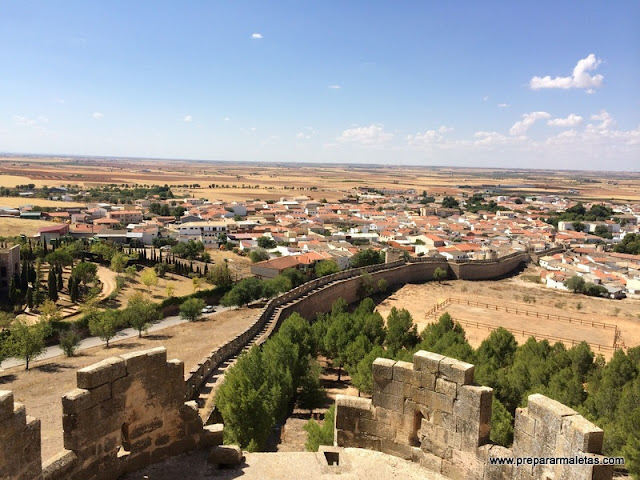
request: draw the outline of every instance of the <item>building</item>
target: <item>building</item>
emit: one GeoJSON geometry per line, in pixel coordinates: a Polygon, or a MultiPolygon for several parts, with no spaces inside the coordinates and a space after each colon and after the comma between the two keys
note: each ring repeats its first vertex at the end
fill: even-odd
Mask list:
{"type": "Polygon", "coordinates": [[[224,222],[188,222],[178,225],[178,241],[185,242],[192,240],[201,242],[206,246],[218,246],[220,236],[227,234],[227,224],[224,222]]]}
{"type": "Polygon", "coordinates": [[[44,227],[39,230],[39,234],[37,234],[42,242],[49,244],[54,240],[56,240],[64,236],[69,234],[69,224],[60,224],[49,227],[44,227]]]}
{"type": "Polygon", "coordinates": [[[8,247],[0,247],[0,291],[5,293],[8,289],[10,280],[14,274],[20,274],[20,244],[8,247]]]}
{"type": "Polygon", "coordinates": [[[120,211],[112,211],[107,213],[107,217],[113,219],[118,220],[122,225],[126,225],[132,223],[141,223],[143,219],[143,215],[140,211],[132,210],[124,210],[120,211]]]}

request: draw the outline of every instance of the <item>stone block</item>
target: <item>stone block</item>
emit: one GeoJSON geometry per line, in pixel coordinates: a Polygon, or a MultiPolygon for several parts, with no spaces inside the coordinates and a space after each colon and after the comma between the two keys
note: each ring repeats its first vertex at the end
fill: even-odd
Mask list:
{"type": "Polygon", "coordinates": [[[454,432],[446,428],[435,425],[435,437],[436,441],[442,444],[449,446],[453,449],[460,450],[462,443],[462,435],[454,430],[454,432]]]}
{"type": "Polygon", "coordinates": [[[455,398],[457,394],[457,383],[446,380],[441,377],[436,379],[435,386],[435,391],[453,398],[455,398]]]}
{"type": "Polygon", "coordinates": [[[0,422],[5,420],[9,418],[13,415],[14,407],[14,399],[13,392],[5,390],[0,390],[0,422]]]}
{"type": "Polygon", "coordinates": [[[124,359],[117,357],[111,357],[97,363],[81,369],[76,372],[77,382],[77,387],[83,389],[92,389],[113,381],[119,378],[124,377],[127,373],[124,359]]]}
{"type": "Polygon", "coordinates": [[[579,415],[574,416],[568,416],[563,418],[562,429],[562,435],[568,438],[574,450],[578,450],[582,452],[599,453],[602,451],[604,436],[604,431],[579,415]]]}
{"type": "Polygon", "coordinates": [[[384,453],[405,459],[406,460],[411,460],[413,455],[413,447],[406,444],[397,443],[386,438],[381,438],[381,451],[384,453]]]}
{"type": "Polygon", "coordinates": [[[404,397],[396,395],[391,395],[375,392],[374,392],[372,401],[374,406],[385,408],[399,413],[403,413],[404,409],[404,397]]]}
{"type": "Polygon", "coordinates": [[[393,366],[393,380],[413,385],[415,384],[415,378],[413,364],[409,362],[401,361],[397,361],[393,366]]]}
{"type": "Polygon", "coordinates": [[[535,426],[536,420],[528,413],[527,409],[521,408],[517,408],[515,414],[514,429],[521,430],[525,433],[530,436],[534,436],[535,432],[535,426]]]}
{"type": "Polygon", "coordinates": [[[489,441],[490,431],[490,423],[482,423],[469,419],[457,417],[457,423],[456,430],[461,436],[461,448],[465,451],[474,451],[478,447],[485,444],[489,441]]]}
{"type": "Polygon", "coordinates": [[[90,390],[77,388],[66,394],[62,397],[63,414],[76,414],[89,409],[102,402],[111,399],[111,383],[106,383],[90,390]]]}
{"type": "Polygon", "coordinates": [[[551,417],[558,417],[556,418],[572,415],[577,415],[576,411],[558,402],[540,394],[533,394],[528,397],[527,409],[528,407],[528,413],[536,419],[544,419],[551,417]]]}
{"type": "Polygon", "coordinates": [[[432,454],[443,459],[450,459],[452,455],[452,447],[444,443],[438,441],[432,437],[425,436],[421,438],[421,443],[420,447],[422,451],[432,454]]]}
{"type": "Polygon", "coordinates": [[[435,392],[427,391],[425,393],[425,405],[433,411],[441,411],[449,414],[453,413],[453,409],[454,399],[446,395],[435,392]]]}
{"type": "Polygon", "coordinates": [[[438,426],[442,427],[450,431],[455,432],[457,428],[456,421],[456,417],[452,414],[447,413],[442,411],[435,411],[433,419],[433,423],[438,426]]]}
{"type": "Polygon", "coordinates": [[[42,470],[42,475],[44,479],[53,478],[66,478],[76,466],[77,458],[76,454],[69,450],[63,450],[43,463],[42,470]]]}
{"type": "Polygon", "coordinates": [[[435,391],[435,386],[437,375],[434,373],[426,371],[422,371],[420,372],[416,372],[417,375],[419,375],[420,382],[420,386],[424,389],[431,391],[435,391]]]}
{"type": "Polygon", "coordinates": [[[146,376],[152,375],[153,370],[160,368],[164,369],[167,361],[167,353],[165,347],[158,347],[150,349],[121,355],[120,357],[125,361],[127,374],[132,375],[142,372],[144,372],[146,376]]]}
{"type": "Polygon", "coordinates": [[[376,384],[376,392],[382,393],[384,394],[400,396],[404,398],[411,398],[413,386],[409,383],[400,382],[394,379],[394,380],[384,383],[380,383],[376,384]]]}
{"type": "Polygon", "coordinates": [[[492,388],[484,386],[463,385],[457,389],[458,395],[458,400],[462,403],[466,403],[466,404],[479,407],[487,404],[491,404],[492,398],[492,388]]]}
{"type": "Polygon", "coordinates": [[[439,370],[439,364],[445,357],[441,355],[434,353],[421,350],[415,353],[413,357],[414,370],[419,371],[437,374],[439,370]]]}
{"type": "Polygon", "coordinates": [[[233,445],[223,445],[212,447],[208,457],[208,462],[212,464],[218,465],[233,466],[241,464],[244,458],[242,451],[239,446],[233,445]]]}
{"type": "Polygon", "coordinates": [[[372,365],[372,373],[374,385],[374,389],[378,385],[384,385],[390,382],[393,378],[393,368],[396,362],[394,360],[382,358],[377,358],[372,365]]]}
{"type": "Polygon", "coordinates": [[[447,380],[454,382],[460,385],[467,385],[473,383],[474,375],[474,365],[455,359],[446,357],[439,362],[439,374],[447,380]]]}

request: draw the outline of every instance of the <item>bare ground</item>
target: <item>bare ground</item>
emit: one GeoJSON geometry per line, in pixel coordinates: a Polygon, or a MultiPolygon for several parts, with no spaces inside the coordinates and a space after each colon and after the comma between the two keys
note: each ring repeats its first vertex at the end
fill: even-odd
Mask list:
{"type": "Polygon", "coordinates": [[[177,358],[184,362],[186,372],[213,349],[246,329],[255,317],[257,311],[249,309],[240,309],[219,314],[206,321],[183,324],[167,328],[141,338],[133,338],[113,344],[110,348],[98,347],[82,351],[78,356],[70,358],[58,357],[54,359],[33,363],[30,371],[24,371],[23,366],[0,371],[0,389],[13,390],[16,401],[24,403],[28,414],[41,420],[42,426],[42,458],[46,460],[63,449],[62,432],[62,410],[61,397],[76,387],[76,370],[110,357],[133,351],[163,346],[167,348],[168,359],[177,358]]]}
{"type": "MultiPolygon", "coordinates": [[[[450,281],[439,284],[432,282],[419,285],[405,285],[378,305],[377,309],[385,318],[392,307],[408,309],[420,331],[435,319],[433,315],[424,316],[434,305],[450,297],[501,305],[536,312],[547,313],[579,319],[617,325],[625,345],[629,347],[640,345],[640,301],[633,299],[615,300],[589,297],[545,288],[544,286],[526,281],[520,276],[497,281],[450,281]],[[529,302],[522,301],[526,298],[529,302]]],[[[611,329],[583,326],[518,314],[464,305],[452,304],[441,308],[436,317],[448,310],[454,319],[479,322],[507,328],[514,332],[520,331],[535,332],[579,341],[584,339],[593,344],[613,345],[613,334],[611,329]]],[[[472,346],[476,347],[490,334],[490,330],[462,324],[472,346]]],[[[537,270],[531,266],[523,275],[533,275],[537,270]]],[[[523,342],[528,336],[516,335],[517,342],[523,342]]],[[[602,350],[603,355],[608,358],[612,353],[602,350]]]]}

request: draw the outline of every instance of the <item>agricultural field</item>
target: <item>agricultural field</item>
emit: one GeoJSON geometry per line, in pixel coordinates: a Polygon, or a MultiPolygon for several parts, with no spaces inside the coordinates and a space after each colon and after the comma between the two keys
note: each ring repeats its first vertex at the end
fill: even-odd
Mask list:
{"type": "MultiPolygon", "coordinates": [[[[12,156],[0,158],[0,187],[32,183],[39,187],[75,184],[87,187],[109,184],[173,185],[179,194],[185,193],[215,201],[243,201],[251,199],[276,200],[283,196],[307,195],[319,200],[323,198],[333,202],[361,186],[392,189],[413,189],[437,195],[468,193],[462,186],[492,186],[506,188],[513,194],[559,194],[581,200],[597,199],[634,201],[640,199],[640,173],[517,170],[439,167],[369,166],[273,164],[169,160],[78,158],[37,158],[12,156]],[[199,184],[197,188],[179,186],[199,184]]],[[[15,199],[22,202],[26,199],[15,199]]]]}
{"type": "MultiPolygon", "coordinates": [[[[0,217],[0,236],[15,236],[19,234],[30,236],[37,234],[40,228],[52,226],[56,224],[43,220],[38,220],[24,219],[9,217],[0,217]]],[[[6,199],[6,198],[0,199],[0,200],[0,202],[6,199]]]]}

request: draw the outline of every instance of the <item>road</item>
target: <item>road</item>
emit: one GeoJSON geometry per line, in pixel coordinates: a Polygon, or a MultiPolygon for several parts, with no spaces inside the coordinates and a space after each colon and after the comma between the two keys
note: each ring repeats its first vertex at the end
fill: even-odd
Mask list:
{"type": "Polygon", "coordinates": [[[97,275],[102,284],[102,290],[101,292],[102,298],[108,298],[111,293],[116,290],[116,280],[117,274],[111,270],[103,266],[99,265],[97,269],[97,275]]]}
{"type": "MultiPolygon", "coordinates": [[[[176,325],[188,322],[188,320],[184,320],[179,316],[170,316],[151,325],[147,331],[153,332],[167,328],[176,325]]],[[[106,342],[97,337],[87,337],[81,341],[77,349],[79,351],[107,344],[106,342]]],[[[46,348],[44,353],[36,359],[31,361],[39,361],[53,358],[64,355],[64,351],[57,345],[46,348]]],[[[116,333],[115,337],[110,340],[110,344],[127,339],[138,336],[138,331],[132,328],[126,328],[116,333]]],[[[17,366],[24,365],[24,360],[14,358],[10,358],[2,362],[1,367],[5,369],[17,366]]],[[[238,307],[226,307],[216,306],[216,311],[212,313],[202,315],[206,318],[210,318],[214,316],[236,308],[238,307]]]]}

